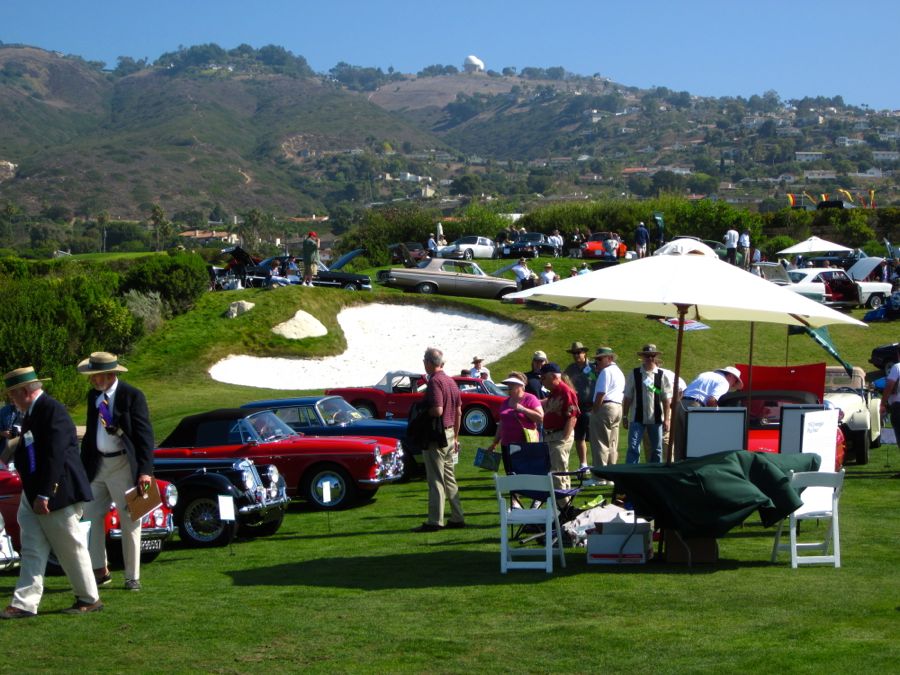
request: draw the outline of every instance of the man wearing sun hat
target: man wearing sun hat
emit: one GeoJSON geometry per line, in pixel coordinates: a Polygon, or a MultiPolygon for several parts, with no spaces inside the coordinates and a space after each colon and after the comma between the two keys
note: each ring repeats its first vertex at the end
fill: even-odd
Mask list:
{"type": "Polygon", "coordinates": [[[468,376],[487,380],[491,379],[491,377],[489,369],[483,366],[484,358],[477,356],[475,356],[472,361],[472,366],[468,372],[468,376]]]}
{"type": "Polygon", "coordinates": [[[662,442],[664,431],[668,430],[670,421],[672,390],[672,383],[663,370],[656,365],[656,358],[661,354],[653,343],[644,345],[637,355],[641,360],[641,365],[626,373],[623,406],[623,423],[628,430],[626,463],[635,464],[640,461],[640,445],[645,432],[648,436],[651,450],[650,461],[656,463],[662,462],[662,442]]]}
{"type": "Polygon", "coordinates": [[[686,411],[691,408],[698,407],[718,407],[718,400],[732,389],[739,390],[743,388],[740,372],[735,366],[728,366],[712,371],[703,372],[685,388],[677,409],[676,422],[675,451],[675,459],[683,459],[686,455],[686,411]]]}
{"type": "Polygon", "coordinates": [[[569,379],[577,395],[580,412],[574,430],[575,447],[579,458],[580,468],[588,467],[587,456],[587,444],[589,436],[591,407],[593,403],[593,393],[596,380],[596,373],[587,358],[588,350],[581,341],[574,341],[568,351],[572,356],[573,362],[565,368],[564,373],[569,379]]]}
{"type": "MultiPolygon", "coordinates": [[[[144,494],[152,482],[154,438],[145,396],[139,389],[119,379],[118,375],[128,370],[118,362],[117,355],[106,352],[95,352],[78,364],[77,371],[88,377],[92,388],[88,394],[86,430],[81,447],[82,459],[96,500],[85,509],[86,519],[96,523],[102,522],[110,501],[125,505],[125,491],[135,488],[144,494]]],[[[140,557],[141,523],[131,519],[128,509],[120,508],[123,556],[125,567],[125,589],[140,590],[140,557]]],[[[92,566],[98,584],[106,584],[111,580],[106,557],[105,537],[102,527],[91,527],[89,544],[92,566]]]]}
{"type": "Polygon", "coordinates": [[[49,554],[52,549],[71,583],[76,596],[75,604],[62,612],[77,615],[103,610],[90,562],[90,558],[80,525],[84,502],[92,500],[90,484],[79,456],[75,426],[64,406],[43,391],[43,380],[38,377],[32,366],[12,370],[4,375],[4,386],[11,400],[23,414],[22,433],[15,451],[15,464],[22,483],[22,493],[17,514],[21,539],[21,568],[12,601],[0,614],[3,619],[29,618],[36,616],[43,592],[43,579],[49,554]]]}
{"type": "Polygon", "coordinates": [[[543,365],[549,361],[547,355],[543,350],[538,350],[533,353],[531,364],[531,370],[525,373],[526,379],[526,391],[534,395],[539,399],[547,398],[548,390],[543,387],[540,371],[543,365]]]}
{"type": "Polygon", "coordinates": [[[596,351],[594,359],[598,373],[595,386],[590,428],[590,440],[593,466],[615,465],[618,460],[619,433],[622,417],[622,404],[624,396],[625,381],[624,374],[615,362],[616,354],[611,347],[601,346],[596,351]]]}

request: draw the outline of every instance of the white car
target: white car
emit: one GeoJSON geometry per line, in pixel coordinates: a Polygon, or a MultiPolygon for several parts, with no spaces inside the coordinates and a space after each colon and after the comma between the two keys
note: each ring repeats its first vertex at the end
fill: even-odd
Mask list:
{"type": "Polygon", "coordinates": [[[856,281],[861,290],[860,304],[875,309],[880,307],[891,298],[893,284],[881,281],[879,272],[884,259],[879,257],[866,257],[857,261],[847,272],[850,277],[856,281]]]}
{"type": "Polygon", "coordinates": [[[881,439],[880,397],[866,385],[864,369],[854,366],[852,375],[848,375],[842,366],[828,366],[826,370],[824,399],[839,410],[839,422],[846,440],[848,453],[853,454],[857,464],[868,464],[870,447],[879,447],[881,439]]]}
{"type": "Polygon", "coordinates": [[[439,248],[437,252],[437,257],[470,260],[474,258],[494,258],[497,256],[495,243],[490,238],[479,236],[465,236],[455,241],[449,245],[439,248]]]}
{"type": "Polygon", "coordinates": [[[788,287],[793,291],[829,306],[835,307],[852,308],[861,304],[861,292],[857,283],[853,281],[843,269],[837,268],[803,268],[788,271],[788,276],[792,283],[788,287]]]}

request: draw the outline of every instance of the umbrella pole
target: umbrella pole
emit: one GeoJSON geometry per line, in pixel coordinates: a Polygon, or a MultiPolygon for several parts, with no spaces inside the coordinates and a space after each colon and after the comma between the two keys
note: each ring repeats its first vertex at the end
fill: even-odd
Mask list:
{"type": "Polygon", "coordinates": [[[679,414],[679,409],[681,398],[681,392],[679,387],[684,326],[685,317],[688,309],[688,305],[682,304],[676,304],[678,315],[678,328],[676,348],[676,356],[673,387],[672,406],[672,412],[670,415],[670,430],[668,447],[666,453],[666,458],[667,464],[671,464],[673,460],[673,451],[676,432],[681,433],[681,428],[675,429],[675,419],[672,419],[673,414],[676,418],[679,414]]]}
{"type": "Polygon", "coordinates": [[[746,408],[747,412],[747,424],[744,431],[744,445],[748,448],[749,414],[751,409],[753,386],[753,370],[755,327],[755,322],[750,322],[750,337],[749,344],[748,367],[746,408]]]}

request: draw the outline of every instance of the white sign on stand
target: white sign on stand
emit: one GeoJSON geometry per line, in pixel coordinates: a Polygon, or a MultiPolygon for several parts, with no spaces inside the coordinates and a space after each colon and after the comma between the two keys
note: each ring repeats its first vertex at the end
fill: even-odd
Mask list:
{"type": "Polygon", "coordinates": [[[836,450],[836,442],[838,423],[838,409],[807,412],[802,414],[802,426],[800,446],[802,453],[816,453],[821,457],[820,471],[835,472],[836,450]]]}
{"type": "Polygon", "coordinates": [[[234,498],[230,495],[218,495],[218,500],[220,520],[225,521],[235,521],[235,513],[234,498]]]}

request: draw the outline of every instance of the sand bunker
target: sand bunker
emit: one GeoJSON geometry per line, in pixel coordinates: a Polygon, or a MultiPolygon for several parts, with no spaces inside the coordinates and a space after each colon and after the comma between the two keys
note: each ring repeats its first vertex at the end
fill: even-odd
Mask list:
{"type": "MultiPolygon", "coordinates": [[[[298,389],[303,390],[342,386],[361,386],[374,384],[389,370],[408,370],[422,372],[422,355],[426,347],[433,346],[444,350],[447,371],[454,374],[469,366],[473,356],[484,357],[486,365],[521,347],[528,334],[528,328],[521,324],[455,310],[435,310],[417,306],[374,303],[345,309],[338,314],[337,319],[345,335],[349,348],[339,356],[311,359],[264,358],[232,354],[215,364],[209,371],[214,380],[226,383],[275,389],[298,389]]],[[[293,319],[279,326],[286,326],[298,318],[293,319]]]]}

